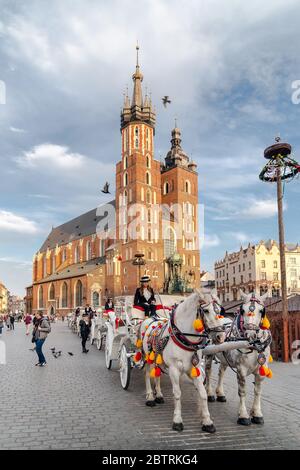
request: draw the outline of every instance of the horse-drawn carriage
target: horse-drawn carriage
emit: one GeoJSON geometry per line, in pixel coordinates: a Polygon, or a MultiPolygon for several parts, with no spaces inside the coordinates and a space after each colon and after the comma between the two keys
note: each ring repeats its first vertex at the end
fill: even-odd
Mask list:
{"type": "Polygon", "coordinates": [[[101,350],[106,336],[107,326],[106,324],[109,317],[109,311],[106,310],[102,308],[98,308],[91,322],[90,342],[93,346],[95,343],[98,350],[101,350]]]}
{"type": "Polygon", "coordinates": [[[174,308],[158,305],[156,318],[145,318],[145,314],[138,308],[133,306],[128,298],[119,299],[114,310],[109,313],[106,323],[105,361],[107,369],[111,369],[113,361],[118,361],[121,385],[125,390],[129,387],[132,368],[145,369],[146,391],[146,406],[153,406],[164,402],[160,381],[161,372],[166,372],[171,379],[175,402],[173,429],[177,431],[183,431],[180,397],[180,377],[184,374],[188,375],[199,393],[203,432],[212,433],[216,431],[208,409],[208,401],[216,401],[211,386],[210,376],[212,357],[217,356],[220,362],[219,378],[216,393],[218,401],[226,402],[223,386],[224,372],[228,366],[236,370],[237,374],[240,400],[238,419],[239,425],[259,424],[263,423],[260,401],[262,380],[266,377],[272,378],[272,373],[267,364],[271,362],[270,347],[271,337],[264,307],[264,297],[242,294],[243,305],[234,322],[224,316],[224,311],[216,294],[198,291],[188,297],[178,299],[174,308]],[[254,400],[250,415],[245,407],[246,392],[245,388],[246,376],[254,374],[255,386],[254,400]],[[154,379],[154,389],[150,380],[154,379]],[[205,357],[205,371],[203,366],[205,357]],[[205,387],[205,374],[207,378],[205,387]]]}

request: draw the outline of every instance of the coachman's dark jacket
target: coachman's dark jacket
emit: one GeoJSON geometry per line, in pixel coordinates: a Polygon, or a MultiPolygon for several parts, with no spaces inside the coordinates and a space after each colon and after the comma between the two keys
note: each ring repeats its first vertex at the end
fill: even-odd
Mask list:
{"type": "Polygon", "coordinates": [[[149,292],[151,293],[151,297],[147,301],[143,294],[143,288],[138,288],[136,291],[134,299],[134,305],[138,305],[149,304],[156,301],[153,289],[150,287],[148,287],[149,292]]]}

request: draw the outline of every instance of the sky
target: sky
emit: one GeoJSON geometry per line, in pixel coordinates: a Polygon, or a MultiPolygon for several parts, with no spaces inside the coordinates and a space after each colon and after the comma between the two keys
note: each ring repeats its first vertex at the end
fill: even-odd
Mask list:
{"type": "MultiPolygon", "coordinates": [[[[157,114],[155,142],[155,159],[164,158],[170,147],[170,135],[175,116],[182,133],[182,148],[198,164],[199,180],[199,203],[204,204],[204,225],[205,239],[201,254],[201,269],[212,270],[215,261],[223,257],[225,253],[264,239],[277,239],[276,188],[259,180],[258,175],[266,162],[263,156],[263,149],[273,143],[277,134],[292,145],[294,154],[300,161],[300,144],[299,129],[300,105],[292,100],[296,80],[300,80],[300,10],[298,0],[253,0],[249,2],[233,0],[154,0],[51,0],[0,0],[0,280],[14,293],[23,295],[32,278],[32,258],[52,228],[105,202],[100,190],[106,178],[114,184],[115,163],[120,160],[120,111],[126,86],[132,87],[131,77],[135,67],[135,47],[137,39],[140,46],[140,63],[145,85],[151,91],[157,114]],[[173,101],[166,110],[162,105],[161,98],[168,94],[173,101]]],[[[299,179],[284,186],[286,241],[299,243],[299,179]]]]}

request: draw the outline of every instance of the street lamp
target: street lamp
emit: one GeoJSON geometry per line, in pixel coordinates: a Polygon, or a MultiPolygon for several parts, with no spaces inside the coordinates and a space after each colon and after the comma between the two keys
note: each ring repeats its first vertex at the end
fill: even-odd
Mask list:
{"type": "Polygon", "coordinates": [[[136,255],[135,253],[135,257],[132,264],[135,266],[138,266],[139,279],[140,281],[141,275],[141,267],[145,265],[146,264],[146,260],[144,258],[145,255],[141,253],[137,253],[136,255]]]}
{"type": "Polygon", "coordinates": [[[293,179],[300,171],[300,165],[293,159],[290,156],[292,149],[291,145],[287,143],[282,143],[280,137],[276,137],[275,142],[277,142],[264,150],[264,157],[269,160],[268,162],[262,170],[259,177],[263,182],[277,183],[278,224],[279,236],[280,259],[281,277],[282,303],[283,344],[283,362],[289,362],[289,343],[288,320],[288,310],[287,287],[285,253],[284,226],[283,213],[283,194],[282,181],[293,179]]]}

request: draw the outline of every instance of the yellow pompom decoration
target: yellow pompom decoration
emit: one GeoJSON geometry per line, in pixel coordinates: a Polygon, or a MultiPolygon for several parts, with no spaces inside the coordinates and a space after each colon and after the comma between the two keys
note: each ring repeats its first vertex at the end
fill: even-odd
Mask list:
{"type": "Polygon", "coordinates": [[[261,326],[261,328],[264,329],[270,329],[270,322],[266,316],[262,319],[261,326]]]}
{"type": "Polygon", "coordinates": [[[191,379],[192,378],[196,378],[200,376],[200,369],[196,367],[192,367],[190,374],[191,379]]]}
{"type": "Polygon", "coordinates": [[[193,325],[194,329],[198,332],[200,332],[204,330],[204,325],[202,320],[200,319],[196,319],[195,321],[194,319],[193,325]]]}
{"type": "Polygon", "coordinates": [[[153,367],[150,372],[150,377],[152,378],[156,378],[161,376],[161,371],[159,367],[153,367]]]}
{"type": "Polygon", "coordinates": [[[163,360],[161,354],[158,354],[156,358],[156,361],[155,361],[157,365],[161,365],[163,362],[163,360]]]}
{"type": "Polygon", "coordinates": [[[136,347],[139,348],[141,348],[143,344],[142,340],[141,339],[137,339],[136,343],[136,347]]]}
{"type": "Polygon", "coordinates": [[[155,357],[155,355],[154,351],[151,351],[150,356],[149,354],[149,359],[152,361],[154,361],[155,357]]]}
{"type": "Polygon", "coordinates": [[[150,372],[150,376],[151,378],[155,378],[155,368],[153,367],[150,372]]]}
{"type": "Polygon", "coordinates": [[[273,358],[271,354],[270,355],[268,361],[270,363],[274,362],[273,361],[273,358]]]}

